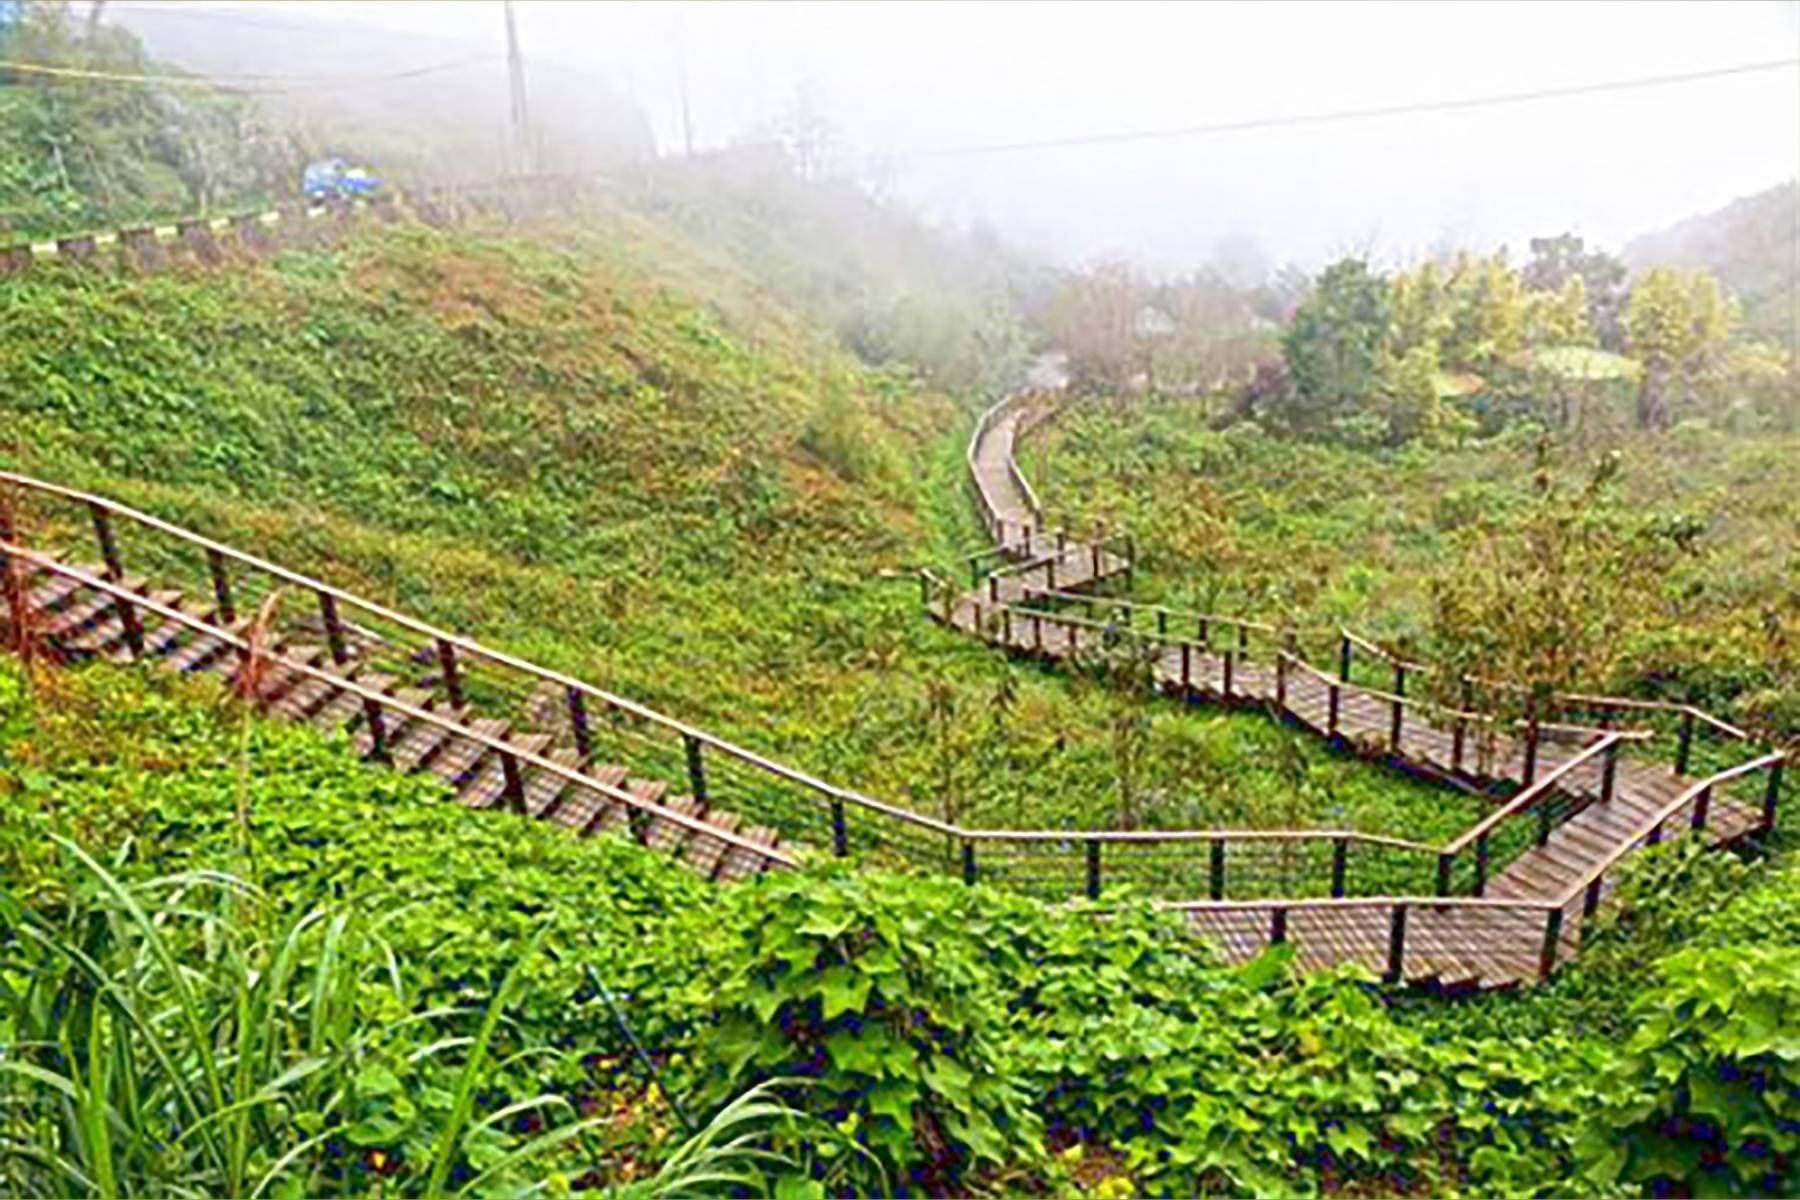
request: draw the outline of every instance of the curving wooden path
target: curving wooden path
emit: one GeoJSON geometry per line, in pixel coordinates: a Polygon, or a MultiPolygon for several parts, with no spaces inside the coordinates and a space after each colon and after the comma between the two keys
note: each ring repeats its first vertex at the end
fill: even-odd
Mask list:
{"type": "MultiPolygon", "coordinates": [[[[1453,782],[1522,787],[1555,775],[1565,796],[1561,811],[1539,813],[1536,842],[1484,880],[1480,898],[1337,897],[1321,900],[1199,901],[1183,904],[1195,928],[1239,962],[1260,953],[1273,941],[1290,943],[1304,966],[1323,967],[1352,961],[1380,975],[1459,986],[1496,986],[1535,978],[1578,945],[1579,929],[1610,887],[1607,869],[1637,846],[1686,829],[1721,844],[1760,830],[1771,820],[1779,782],[1780,756],[1764,761],[1771,781],[1763,805],[1746,804],[1717,790],[1616,744],[1606,753],[1593,754],[1581,743],[1489,733],[1479,754],[1471,749],[1472,734],[1395,695],[1347,685],[1280,651],[1250,661],[1244,640],[1215,652],[1202,640],[1141,637],[1154,683],[1162,692],[1194,700],[1264,707],[1302,728],[1351,746],[1373,748],[1397,765],[1453,782]]],[[[1010,403],[990,411],[970,444],[969,468],[979,508],[1005,564],[935,610],[950,626],[1016,653],[1058,660],[1090,652],[1117,632],[1061,618],[1042,601],[1075,598],[1081,590],[1131,570],[1131,559],[1100,540],[1046,534],[1037,500],[1016,462],[1015,447],[1023,431],[1043,413],[1031,403],[1010,403]]]]}

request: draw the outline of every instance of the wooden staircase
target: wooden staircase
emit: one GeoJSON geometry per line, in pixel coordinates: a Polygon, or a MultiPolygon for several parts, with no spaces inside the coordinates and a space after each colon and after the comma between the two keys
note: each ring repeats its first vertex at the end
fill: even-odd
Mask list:
{"type": "MultiPolygon", "coordinates": [[[[346,735],[355,752],[403,771],[426,771],[446,781],[458,803],[475,810],[506,806],[584,837],[619,831],[661,851],[708,878],[733,880],[793,861],[778,832],[689,795],[672,794],[668,781],[637,775],[627,766],[582,754],[559,712],[557,689],[546,684],[532,697],[523,720],[482,716],[474,704],[449,705],[442,697],[441,664],[429,656],[397,654],[371,634],[346,626],[332,640],[314,618],[273,627],[256,670],[255,703],[268,714],[346,735]],[[563,773],[531,764],[533,758],[545,758],[563,773]],[[391,707],[372,696],[393,698],[391,707]]],[[[69,563],[57,556],[20,557],[15,568],[35,636],[61,661],[145,662],[174,673],[215,675],[242,692],[247,656],[241,643],[252,624],[247,616],[220,623],[216,608],[194,605],[181,589],[156,589],[140,575],[109,579],[105,565],[69,563]],[[142,602],[121,603],[121,594],[142,602]]],[[[0,610],[0,630],[12,637],[10,610],[0,610]]]]}
{"type": "MultiPolygon", "coordinates": [[[[1439,858],[1436,896],[1345,896],[1341,856],[1330,898],[1228,900],[1216,881],[1212,899],[1177,902],[1195,929],[1235,962],[1247,961],[1277,943],[1290,945],[1303,969],[1354,962],[1392,980],[1459,989],[1500,986],[1538,978],[1579,948],[1580,930],[1613,885],[1612,866],[1640,846],[1688,832],[1722,845],[1772,827],[1784,756],[1771,753],[1703,780],[1683,774],[1695,716],[1747,742],[1743,732],[1689,709],[1676,768],[1619,752],[1624,743],[1605,730],[1557,728],[1562,740],[1493,725],[1470,732],[1480,714],[1451,713],[1404,696],[1404,663],[1392,693],[1349,683],[1347,640],[1341,679],[1313,668],[1279,640],[1252,656],[1250,633],[1279,634],[1270,626],[1228,618],[1187,615],[1197,633],[1170,632],[1168,610],[1157,610],[1154,633],[1136,631],[1130,602],[1093,600],[1089,589],[1133,570],[1129,541],[1046,530],[1037,498],[1016,464],[1016,441],[1042,414],[1041,406],[1004,402],[984,415],[968,448],[968,474],[998,562],[961,592],[927,579],[925,604],[940,622],[1017,655],[1061,662],[1125,648],[1142,657],[1154,688],[1187,701],[1255,707],[1340,745],[1444,782],[1497,794],[1520,788],[1519,796],[1448,847],[1408,846],[1439,858]],[[1518,854],[1487,877],[1487,839],[1507,820],[1539,827],[1518,854]],[[1474,895],[1451,895],[1450,872],[1471,848],[1479,849],[1479,873],[1474,895]],[[1732,798],[1726,789],[1756,771],[1768,773],[1761,805],[1732,798]],[[1086,604],[1107,618],[1077,618],[1068,609],[1086,604]]],[[[1098,878],[1100,842],[1088,846],[1090,881],[1098,878]]],[[[1291,831],[1295,840],[1330,835],[1291,831]]],[[[1224,841],[1213,844],[1222,865],[1224,841]]]]}

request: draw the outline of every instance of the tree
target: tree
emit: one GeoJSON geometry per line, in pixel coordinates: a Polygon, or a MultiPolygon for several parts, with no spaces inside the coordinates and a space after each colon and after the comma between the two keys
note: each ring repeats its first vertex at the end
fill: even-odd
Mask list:
{"type": "Polygon", "coordinates": [[[1525,328],[1527,342],[1536,347],[1593,346],[1596,338],[1589,317],[1585,283],[1580,275],[1571,275],[1557,291],[1530,291],[1526,295],[1525,328]]]}
{"type": "Polygon", "coordinates": [[[1071,383],[1078,389],[1121,393],[1127,388],[1141,359],[1139,318],[1151,295],[1148,284],[1134,267],[1122,261],[1108,261],[1087,270],[1067,275],[1048,305],[1043,322],[1067,354],[1071,383]]]}
{"type": "Polygon", "coordinates": [[[1598,250],[1588,250],[1582,238],[1571,233],[1564,233],[1553,237],[1533,238],[1529,244],[1531,258],[1522,271],[1525,287],[1542,292],[1559,292],[1574,278],[1580,279],[1585,293],[1588,321],[1603,348],[1617,352],[1623,349],[1625,340],[1623,316],[1626,299],[1625,283],[1627,271],[1624,261],[1598,250]]]}
{"type": "Polygon", "coordinates": [[[1332,265],[1320,275],[1313,291],[1297,308],[1292,322],[1282,337],[1282,351],[1295,387],[1286,420],[1298,428],[1321,428],[1337,418],[1353,415],[1361,404],[1377,394],[1392,311],[1392,291],[1386,280],[1371,271],[1364,260],[1349,258],[1332,265]]]}
{"type": "Polygon", "coordinates": [[[1486,375],[1518,353],[1525,346],[1525,286],[1521,275],[1508,264],[1504,252],[1480,259],[1462,255],[1456,260],[1446,286],[1450,300],[1450,329],[1440,349],[1440,357],[1447,366],[1486,375]]]}
{"type": "Polygon", "coordinates": [[[1735,314],[1714,277],[1705,272],[1687,272],[1661,267],[1647,271],[1632,289],[1625,319],[1630,352],[1644,367],[1637,414],[1641,428],[1666,429],[1677,406],[1685,408],[1694,400],[1712,400],[1723,380],[1723,365],[1735,314]]]}

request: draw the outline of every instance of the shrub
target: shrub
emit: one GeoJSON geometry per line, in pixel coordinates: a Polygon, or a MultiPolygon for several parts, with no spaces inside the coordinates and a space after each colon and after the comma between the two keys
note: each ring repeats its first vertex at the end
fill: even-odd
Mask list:
{"type": "Polygon", "coordinates": [[[1600,1105],[1581,1143],[1588,1179],[1601,1187],[1621,1183],[1663,1194],[1734,1196],[1793,1195],[1800,1186],[1800,948],[1740,945],[1731,947],[1697,947],[1677,953],[1658,965],[1659,985],[1642,995],[1633,1008],[1642,1021],[1598,1090],[1600,1105]]]}

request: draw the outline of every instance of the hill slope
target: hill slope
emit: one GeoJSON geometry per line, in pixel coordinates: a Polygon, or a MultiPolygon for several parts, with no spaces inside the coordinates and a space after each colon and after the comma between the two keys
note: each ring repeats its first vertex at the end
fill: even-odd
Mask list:
{"type": "Polygon", "coordinates": [[[0,282],[0,407],[14,423],[7,463],[99,491],[636,698],[870,793],[992,824],[1110,824],[1122,818],[1163,825],[1341,819],[1381,830],[1455,828],[1466,813],[1431,790],[1308,746],[1253,716],[1185,712],[1006,663],[922,620],[910,567],[970,549],[977,539],[961,496],[963,409],[897,374],[866,369],[724,262],[628,212],[594,212],[580,228],[445,233],[409,226],[363,230],[339,247],[298,250],[222,272],[129,277],[56,270],[0,282]],[[1119,762],[1129,753],[1140,764],[1122,795],[1119,762]]]}
{"type": "Polygon", "coordinates": [[[1800,184],[1790,181],[1753,195],[1742,197],[1716,211],[1691,217],[1662,230],[1638,237],[1625,246],[1623,254],[1628,264],[1638,271],[1657,264],[1706,269],[1715,274],[1742,301],[1746,331],[1756,337],[1787,345],[1796,335],[1795,295],[1800,283],[1796,278],[1795,240],[1800,230],[1800,184]]]}

